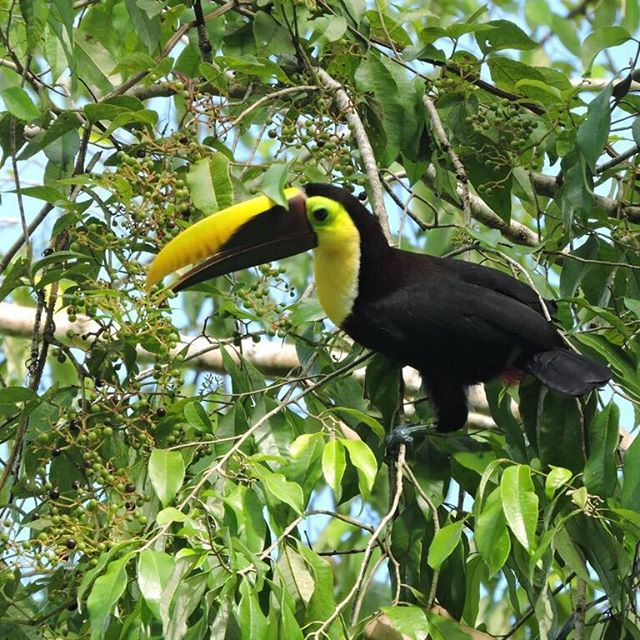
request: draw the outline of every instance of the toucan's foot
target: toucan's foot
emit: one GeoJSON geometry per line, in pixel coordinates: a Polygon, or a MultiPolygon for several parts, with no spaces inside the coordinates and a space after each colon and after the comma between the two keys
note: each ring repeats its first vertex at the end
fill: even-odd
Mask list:
{"type": "Polygon", "coordinates": [[[404,444],[409,450],[414,444],[416,435],[423,435],[432,431],[436,426],[432,424],[413,424],[409,425],[402,425],[395,428],[386,436],[384,441],[385,449],[385,459],[387,463],[391,462],[396,460],[399,452],[400,446],[404,444]]]}

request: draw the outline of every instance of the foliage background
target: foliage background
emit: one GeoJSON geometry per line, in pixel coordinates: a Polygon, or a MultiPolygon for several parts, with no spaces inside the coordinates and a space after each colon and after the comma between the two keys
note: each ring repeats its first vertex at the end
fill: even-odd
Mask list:
{"type": "Polygon", "coordinates": [[[1,231],[0,480],[0,638],[475,638],[639,638],[636,599],[640,529],[640,445],[633,439],[639,405],[640,270],[638,185],[637,0],[548,4],[541,0],[483,5],[473,2],[237,1],[188,4],[150,0],[3,0],[0,4],[0,74],[3,217],[19,223],[1,231]],[[427,437],[389,468],[382,460],[384,430],[403,421],[429,421],[429,409],[410,372],[401,386],[396,367],[350,344],[326,321],[312,293],[309,255],[212,282],[165,304],[144,292],[145,264],[170,237],[198,218],[261,190],[278,201],[284,185],[332,181],[361,194],[384,222],[387,207],[392,241],[409,249],[479,261],[512,273],[559,302],[559,323],[575,346],[610,363],[614,382],[598,396],[579,403],[554,396],[529,382],[517,387],[487,384],[486,399],[475,400],[468,433],[427,437]]]}

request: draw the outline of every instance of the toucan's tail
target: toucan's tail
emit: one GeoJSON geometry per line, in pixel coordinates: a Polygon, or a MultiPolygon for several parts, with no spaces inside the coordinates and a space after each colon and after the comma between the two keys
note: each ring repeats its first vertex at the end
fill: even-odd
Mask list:
{"type": "Polygon", "coordinates": [[[570,396],[579,396],[605,384],[610,380],[611,374],[608,367],[598,362],[589,359],[578,353],[563,349],[540,352],[519,363],[522,368],[535,377],[546,386],[559,393],[570,396]]]}

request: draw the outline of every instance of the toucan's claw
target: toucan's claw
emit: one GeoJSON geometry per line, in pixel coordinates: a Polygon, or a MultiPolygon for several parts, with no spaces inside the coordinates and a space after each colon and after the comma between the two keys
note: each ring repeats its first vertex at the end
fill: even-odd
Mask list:
{"type": "Polygon", "coordinates": [[[407,449],[411,449],[415,443],[414,439],[415,435],[425,435],[435,429],[435,424],[432,423],[428,424],[421,424],[401,425],[393,429],[384,439],[385,451],[385,461],[389,464],[397,460],[399,450],[401,445],[405,445],[407,449]]]}

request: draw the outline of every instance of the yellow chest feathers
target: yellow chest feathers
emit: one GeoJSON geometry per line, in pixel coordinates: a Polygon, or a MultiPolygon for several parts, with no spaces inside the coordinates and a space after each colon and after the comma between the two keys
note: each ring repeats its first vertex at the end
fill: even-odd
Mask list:
{"type": "Polygon", "coordinates": [[[358,279],[360,264],[360,234],[350,218],[347,223],[341,223],[338,229],[334,227],[328,234],[318,230],[318,247],[313,250],[316,286],[319,300],[327,315],[335,325],[340,326],[351,312],[358,293],[358,279]]]}

